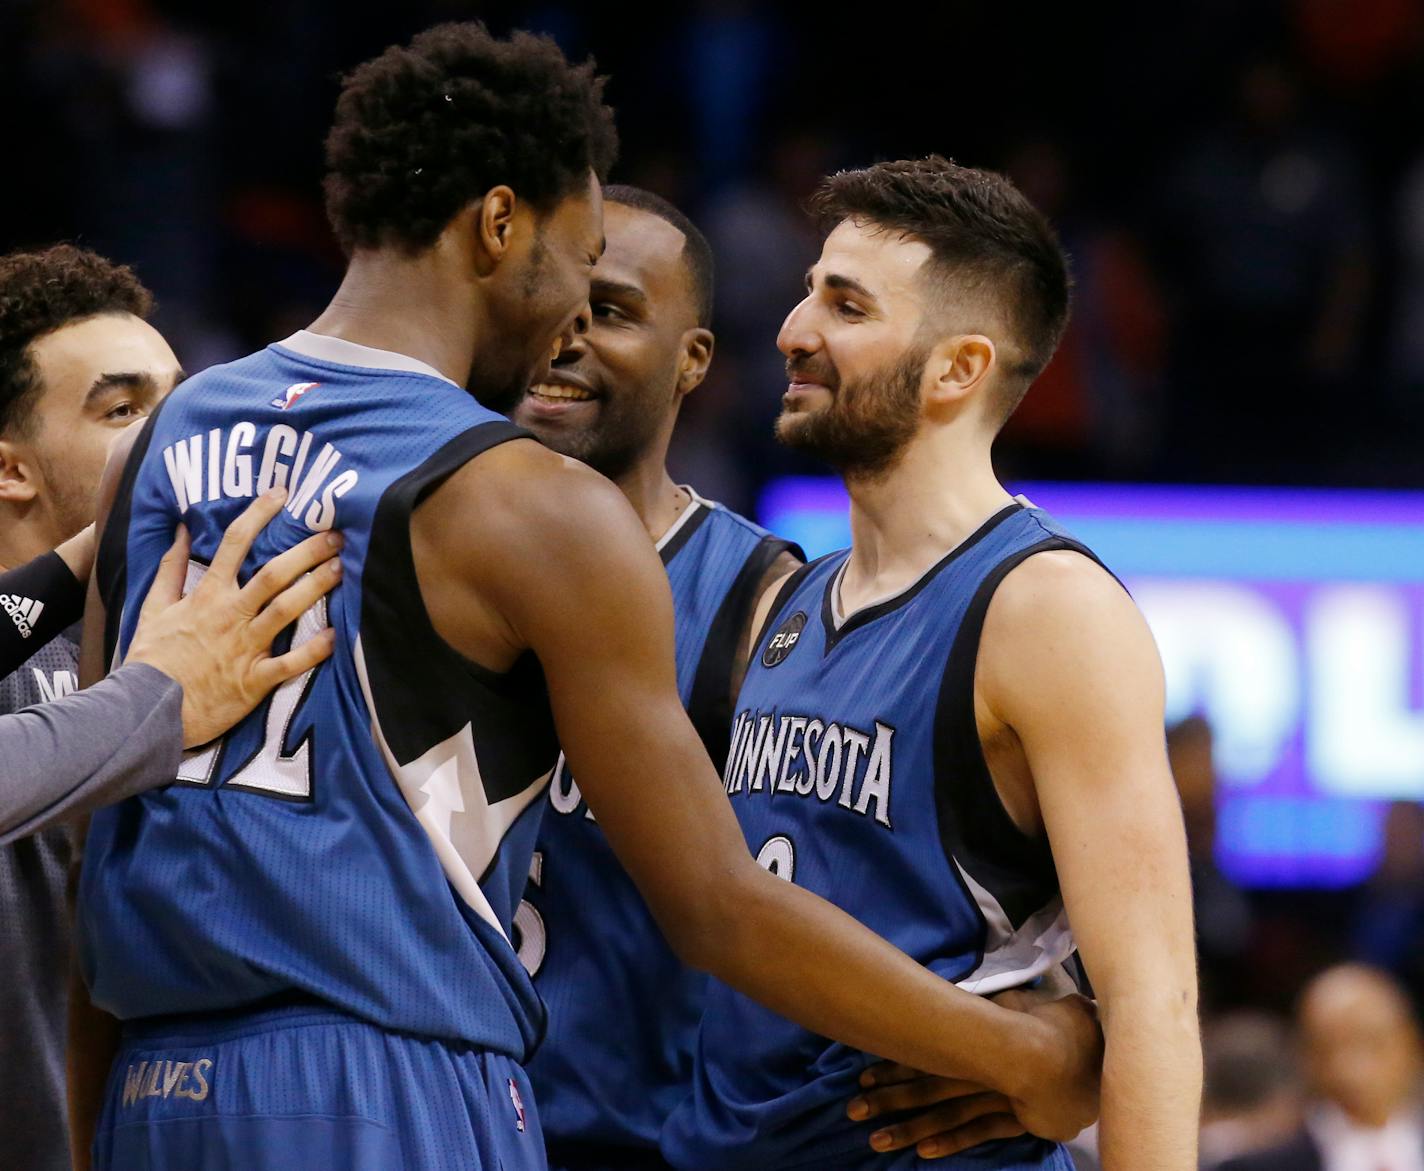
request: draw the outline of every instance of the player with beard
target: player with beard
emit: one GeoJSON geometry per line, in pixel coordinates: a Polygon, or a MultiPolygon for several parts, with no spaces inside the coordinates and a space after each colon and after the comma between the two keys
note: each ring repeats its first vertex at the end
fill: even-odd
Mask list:
{"type": "MultiPolygon", "coordinates": [[[[751,859],[676,690],[669,585],[644,529],[618,489],[586,467],[549,451],[487,407],[535,384],[582,309],[603,238],[601,186],[616,140],[592,65],[571,66],[551,41],[521,33],[502,41],[470,24],[439,26],[361,66],[344,83],[328,145],[327,211],[350,260],[341,288],[312,327],[237,362],[203,372],[153,416],[134,444],[98,549],[104,651],[130,642],[134,598],[148,586],[180,515],[192,530],[195,580],[226,522],[273,482],[290,488],[286,512],[258,538],[253,567],[316,531],[342,531],[343,584],[296,623],[292,645],[334,628],[332,659],[285,687],[222,740],[188,755],[173,786],[95,815],[86,847],[78,908],[85,978],[96,1002],[126,1022],[93,1147],[102,1167],[535,1168],[545,1165],[539,1122],[523,1066],[543,1031],[543,1008],[509,941],[559,745],[608,838],[679,956],[816,1029],[933,1071],[999,1084],[1042,1126],[1064,1131],[1093,1109],[1093,1095],[1071,1092],[1083,1075],[1081,1054],[1049,1021],[1090,1032],[1086,1011],[1050,1006],[1041,1020],[1004,1011],[939,979],[823,900],[774,879],[751,859]]],[[[76,1069],[76,1092],[92,1099],[93,1068],[76,1069]]]]}
{"type": "MultiPolygon", "coordinates": [[[[1045,219],[1004,178],[930,157],[833,175],[815,199],[832,230],[779,337],[790,381],[776,429],[783,442],[823,457],[843,474],[851,499],[852,546],[795,572],[769,604],[741,692],[723,781],[750,847],[781,876],[830,899],[948,981],[979,994],[1030,984],[1077,949],[1101,1002],[1105,1038],[1101,1135],[1105,1171],[1194,1169],[1200,1080],[1192,926],[1183,826],[1163,747],[1163,675],[1149,631],[1124,589],[1053,519],[1000,486],[989,459],[993,438],[1053,353],[1069,314],[1067,261],[1045,219]]],[[[701,1025],[693,1094],[664,1128],[663,1152],[681,1169],[888,1168],[920,1165],[914,1152],[864,1156],[862,1111],[843,1105],[871,1058],[787,1021],[713,979],[701,1025]]],[[[1026,1134],[1008,1107],[980,1121],[985,1144],[945,1162],[955,1168],[1071,1168],[1066,1151],[1026,1134]]]]}
{"type": "MultiPolygon", "coordinates": [[[[512,416],[555,451],[579,459],[613,480],[632,504],[665,566],[673,593],[679,694],[713,759],[726,757],[733,699],[745,669],[754,609],[767,590],[802,562],[801,553],[747,520],[671,480],[665,460],[682,401],[704,378],[712,356],[713,257],[703,235],[681,212],[657,195],[628,186],[604,186],[606,251],[592,272],[589,312],[542,384],[532,387],[512,416]]],[[[521,956],[549,1010],[549,1029],[528,1070],[539,1101],[551,1164],[565,1171],[618,1171],[666,1167],[657,1150],[661,1125],[686,1093],[706,977],[680,964],[611,848],[561,758],[553,778],[524,904],[516,916],[521,956]]],[[[960,1129],[988,1108],[961,1086],[947,1105],[920,1112],[911,1126],[924,1150],[931,1135],[944,1153],[973,1137],[960,1129]]],[[[889,1090],[890,1106],[900,1106],[905,1091],[889,1090]]],[[[1090,1036],[1086,1043],[1089,1063],[1098,1043],[1090,1036]]]]}

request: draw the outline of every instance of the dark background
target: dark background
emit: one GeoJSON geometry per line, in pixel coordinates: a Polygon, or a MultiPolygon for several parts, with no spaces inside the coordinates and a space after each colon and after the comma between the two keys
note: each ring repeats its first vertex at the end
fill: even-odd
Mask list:
{"type": "Polygon", "coordinates": [[[1045,6],[949,2],[912,16],[899,4],[842,16],[839,5],[711,3],[653,6],[299,2],[219,5],[171,0],[0,0],[0,106],[5,121],[0,248],[76,239],[136,266],[161,299],[160,323],[191,370],[250,350],[310,319],[337,282],[340,262],[320,209],[321,146],[341,71],[436,20],[480,16],[498,30],[522,25],[551,32],[572,56],[595,55],[618,112],[624,147],[614,177],[658,189],[690,211],[713,239],[720,264],[719,357],[712,382],[693,399],[675,462],[706,491],[748,508],[762,479],[797,465],[768,440],[781,378],[772,339],[817,245],[799,205],[818,176],[835,167],[933,151],[1009,172],[1055,219],[1074,258],[1079,291],[1073,332],[1001,445],[1004,470],[1036,477],[1392,486],[1424,486],[1416,439],[1424,400],[1424,7],[1412,0],[1313,0],[1045,6]]]}
{"type": "MultiPolygon", "coordinates": [[[[1006,171],[1054,218],[1073,257],[1079,289],[1071,333],[999,445],[1002,472],[1027,477],[1424,488],[1424,4],[1408,0],[1205,0],[1176,4],[1033,5],[944,1],[911,15],[909,5],[745,4],[632,5],[282,2],[213,4],[170,0],[0,0],[0,252],[69,238],[133,265],[160,298],[159,324],[190,371],[250,351],[309,322],[336,286],[342,265],[320,210],[321,146],[342,71],[437,20],[481,17],[498,31],[518,26],[550,31],[573,57],[596,56],[618,114],[624,149],[613,178],[659,190],[692,214],[711,238],[719,265],[718,354],[709,383],[690,398],[672,463],[703,492],[747,511],[771,475],[810,470],[770,441],[770,422],[785,384],[773,337],[819,247],[800,206],[819,176],[839,167],[931,152],[1006,171]]],[[[1391,812],[1391,847],[1372,881],[1349,891],[1256,894],[1234,890],[1212,864],[1209,729],[1186,730],[1173,755],[1191,821],[1207,1004],[1213,1012],[1244,1005],[1281,1013],[1312,971],[1352,956],[1391,968],[1424,998],[1424,808],[1402,804],[1391,812]]],[[[1208,1112],[1253,1109],[1218,1086],[1208,1112]]],[[[1268,1072],[1290,1058],[1257,1044],[1256,1065],[1268,1072]]]]}

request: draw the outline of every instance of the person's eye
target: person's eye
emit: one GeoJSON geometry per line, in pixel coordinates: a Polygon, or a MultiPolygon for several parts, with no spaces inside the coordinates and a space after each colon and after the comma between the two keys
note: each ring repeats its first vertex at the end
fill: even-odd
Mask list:
{"type": "Polygon", "coordinates": [[[117,404],[104,414],[106,419],[123,420],[138,418],[143,413],[136,403],[125,401],[117,404]]]}
{"type": "Polygon", "coordinates": [[[604,302],[596,302],[591,305],[592,314],[595,318],[610,319],[615,320],[626,319],[626,314],[619,308],[612,304],[604,302]]]}
{"type": "Polygon", "coordinates": [[[847,302],[840,302],[837,307],[837,311],[843,318],[853,320],[866,317],[864,311],[851,303],[847,302]]]}

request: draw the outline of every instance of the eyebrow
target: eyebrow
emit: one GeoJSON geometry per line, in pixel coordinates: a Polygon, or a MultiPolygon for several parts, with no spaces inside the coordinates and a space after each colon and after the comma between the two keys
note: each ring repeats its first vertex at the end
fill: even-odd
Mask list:
{"type": "MultiPolygon", "coordinates": [[[[846,276],[832,273],[825,276],[823,282],[826,287],[833,290],[850,292],[870,301],[878,301],[876,295],[858,281],[846,276]]],[[[806,281],[808,289],[812,287],[814,269],[808,269],[806,273],[806,281]]]]}
{"type": "MultiPolygon", "coordinates": [[[[104,395],[115,390],[127,390],[152,395],[157,393],[158,383],[149,371],[116,371],[103,373],[97,378],[86,393],[84,406],[90,406],[104,395]]],[[[179,370],[174,381],[174,388],[187,378],[186,372],[179,370]]]]}
{"type": "Polygon", "coordinates": [[[646,304],[648,300],[646,293],[639,287],[622,282],[603,279],[596,279],[591,282],[590,291],[591,299],[594,295],[619,297],[640,304],[646,304]]]}

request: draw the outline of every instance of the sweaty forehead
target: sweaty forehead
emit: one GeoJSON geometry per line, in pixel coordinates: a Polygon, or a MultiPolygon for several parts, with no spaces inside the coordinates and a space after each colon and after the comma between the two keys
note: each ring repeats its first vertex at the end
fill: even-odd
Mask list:
{"type": "Polygon", "coordinates": [[[687,284],[684,270],[683,251],[686,241],[681,231],[657,215],[621,204],[606,202],[604,224],[607,247],[594,269],[593,279],[634,286],[642,290],[655,302],[678,293],[687,284]]]}
{"type": "Polygon", "coordinates": [[[831,276],[845,277],[858,282],[883,302],[910,301],[918,305],[921,294],[917,281],[923,265],[933,255],[927,244],[872,225],[863,225],[847,219],[837,226],[826,239],[816,268],[821,279],[831,276]]]}

